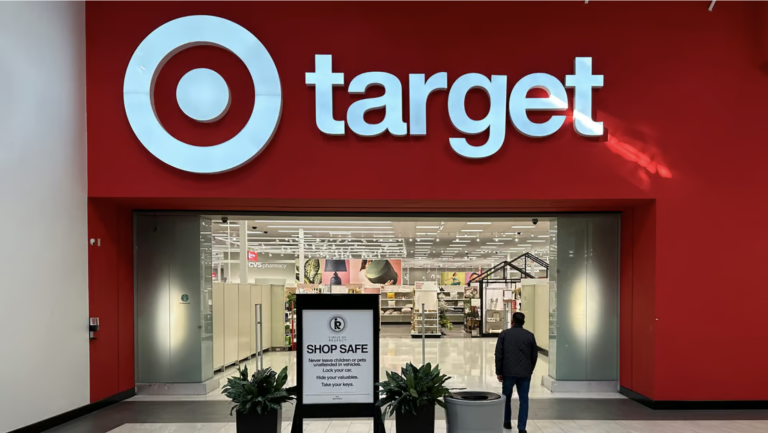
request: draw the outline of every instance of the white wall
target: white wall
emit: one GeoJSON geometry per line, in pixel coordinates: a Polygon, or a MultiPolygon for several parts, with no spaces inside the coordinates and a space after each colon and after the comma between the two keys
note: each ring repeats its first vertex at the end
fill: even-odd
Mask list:
{"type": "Polygon", "coordinates": [[[84,2],[0,2],[0,199],[3,221],[0,225],[0,364],[0,431],[9,431],[62,413],[89,403],[89,353],[87,328],[88,306],[86,204],[85,61],[84,2]]]}

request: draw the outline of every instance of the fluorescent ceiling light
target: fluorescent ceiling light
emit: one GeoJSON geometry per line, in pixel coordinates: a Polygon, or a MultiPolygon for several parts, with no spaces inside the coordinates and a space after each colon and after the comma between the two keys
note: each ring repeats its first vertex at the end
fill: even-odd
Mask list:
{"type": "Polygon", "coordinates": [[[446,248],[446,251],[453,250],[460,250],[463,248],[457,247],[453,247],[451,248],[446,248]]]}
{"type": "Polygon", "coordinates": [[[392,238],[395,236],[393,235],[374,235],[374,237],[381,238],[392,238]]]}
{"type": "MultiPolygon", "coordinates": [[[[313,235],[309,235],[305,234],[304,237],[314,237],[313,235]]],[[[293,237],[299,237],[302,235],[290,235],[293,237]]]]}
{"type": "Polygon", "coordinates": [[[435,239],[433,238],[418,238],[416,239],[417,243],[419,241],[431,241],[435,239]]]}
{"type": "Polygon", "coordinates": [[[536,227],[532,225],[530,226],[512,226],[511,228],[527,229],[531,228],[535,228],[536,227]]]}
{"type": "Polygon", "coordinates": [[[526,242],[531,242],[540,243],[547,242],[544,240],[529,240],[526,242]]]}
{"type": "Polygon", "coordinates": [[[417,235],[422,236],[433,236],[438,234],[436,233],[417,233],[417,235]]]}
{"type": "Polygon", "coordinates": [[[434,243],[430,242],[417,242],[414,244],[419,245],[431,245],[434,243]]]}
{"type": "Polygon", "coordinates": [[[464,229],[460,231],[463,232],[483,232],[483,230],[481,229],[464,229]]]}
{"type": "MultiPolygon", "coordinates": [[[[310,233],[323,233],[344,234],[359,233],[363,234],[386,233],[396,233],[392,230],[386,231],[344,231],[322,230],[304,230],[305,233],[309,232],[310,233]]],[[[279,230],[278,233],[298,233],[300,230],[279,230]]]]}
{"type": "Polygon", "coordinates": [[[528,247],[532,245],[528,244],[519,244],[519,246],[528,246],[528,247]]]}
{"type": "Polygon", "coordinates": [[[472,242],[468,240],[461,240],[457,239],[452,242],[467,243],[472,242]]]}
{"type": "Polygon", "coordinates": [[[391,221],[304,221],[282,220],[254,220],[251,222],[262,223],[275,223],[298,224],[302,223],[321,224],[391,224],[391,221]]]}
{"type": "Polygon", "coordinates": [[[485,245],[505,245],[502,243],[488,243],[485,245]]]}
{"type": "MultiPolygon", "coordinates": [[[[324,229],[328,228],[331,229],[391,229],[391,226],[300,226],[299,228],[324,229]]],[[[296,226],[271,225],[267,228],[297,228],[296,226]]]]}
{"type": "Polygon", "coordinates": [[[544,238],[548,238],[550,236],[548,235],[538,235],[538,237],[544,238]]]}
{"type": "Polygon", "coordinates": [[[439,226],[416,226],[417,229],[438,229],[441,227],[439,226]]]}
{"type": "Polygon", "coordinates": [[[467,225],[488,225],[493,224],[490,222],[467,222],[467,225]]]}

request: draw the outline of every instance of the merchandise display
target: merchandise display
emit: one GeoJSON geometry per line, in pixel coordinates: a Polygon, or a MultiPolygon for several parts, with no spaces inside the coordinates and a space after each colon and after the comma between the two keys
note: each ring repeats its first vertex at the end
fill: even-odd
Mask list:
{"type": "Polygon", "coordinates": [[[381,319],[383,324],[392,323],[410,323],[414,304],[413,299],[414,286],[383,286],[386,288],[381,290],[381,319]]]}
{"type": "MultiPolygon", "coordinates": [[[[438,290],[429,288],[414,289],[413,296],[414,306],[412,316],[411,336],[416,337],[427,336],[425,337],[437,338],[441,337],[438,307],[438,290]],[[424,310],[422,315],[422,305],[424,310]]],[[[430,285],[425,285],[422,287],[434,287],[434,284],[430,285]]]]}
{"type": "MultiPolygon", "coordinates": [[[[247,278],[272,283],[281,279],[294,290],[270,293],[270,345],[273,350],[293,349],[296,319],[287,300],[292,293],[336,294],[379,293],[380,325],[386,336],[427,335],[431,337],[493,337],[510,325],[512,314],[526,307],[521,301],[520,279],[548,276],[550,245],[555,236],[551,219],[532,219],[473,221],[450,219],[431,221],[407,218],[376,219],[365,217],[338,219],[284,217],[243,219],[212,214],[213,247],[213,269],[219,279],[239,280],[244,277],[240,266],[247,266],[247,278]],[[244,231],[248,236],[247,256],[240,248],[233,248],[244,231]]],[[[223,320],[214,314],[213,321],[223,320]]],[[[549,303],[539,303],[537,309],[549,303]]]]}
{"type": "Polygon", "coordinates": [[[511,282],[498,282],[488,283],[483,289],[484,307],[483,316],[485,318],[483,332],[487,334],[497,334],[510,326],[512,314],[516,311],[516,305],[515,290],[518,283],[510,281],[511,282]]]}
{"type": "Polygon", "coordinates": [[[464,323],[464,295],[465,291],[463,286],[448,286],[446,287],[441,287],[439,295],[439,300],[446,305],[445,306],[446,316],[451,323],[464,323]]]}
{"type": "Polygon", "coordinates": [[[471,337],[480,337],[480,331],[481,318],[480,311],[480,302],[477,283],[473,283],[472,285],[464,288],[464,300],[463,304],[464,310],[464,332],[471,337]]]}

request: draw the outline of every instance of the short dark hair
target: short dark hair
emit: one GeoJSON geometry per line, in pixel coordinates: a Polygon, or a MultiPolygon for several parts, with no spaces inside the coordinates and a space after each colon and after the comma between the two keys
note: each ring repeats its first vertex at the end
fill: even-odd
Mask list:
{"type": "Polygon", "coordinates": [[[525,317],[524,313],[520,312],[515,312],[512,317],[513,324],[516,325],[520,326],[524,325],[525,321],[525,317]]]}

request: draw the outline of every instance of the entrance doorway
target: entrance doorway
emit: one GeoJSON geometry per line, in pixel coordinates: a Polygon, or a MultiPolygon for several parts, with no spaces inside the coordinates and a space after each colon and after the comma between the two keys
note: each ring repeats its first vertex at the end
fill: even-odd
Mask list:
{"type": "Polygon", "coordinates": [[[553,386],[568,390],[567,384],[590,383],[590,388],[616,394],[618,377],[619,214],[464,215],[371,215],[337,216],[164,213],[136,213],[137,383],[200,382],[228,376],[235,365],[253,360],[259,350],[256,335],[256,305],[262,306],[264,365],[295,372],[293,296],[297,293],[376,293],[381,296],[381,370],[397,370],[407,362],[422,363],[422,344],[426,345],[426,362],[437,364],[453,379],[451,386],[496,391],[494,359],[495,335],[510,326],[512,313],[519,311],[526,315],[526,326],[536,337],[541,353],[531,397],[550,397],[553,386]],[[180,372],[174,360],[194,358],[180,372]],[[157,348],[171,348],[158,357],[157,348]]]}

